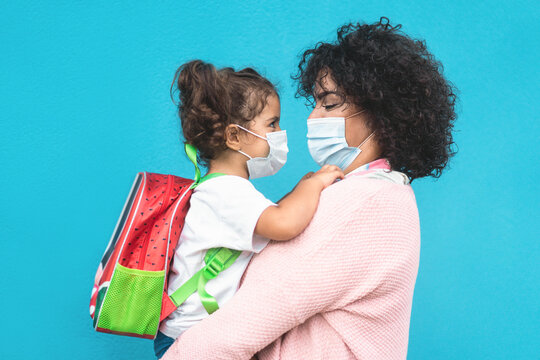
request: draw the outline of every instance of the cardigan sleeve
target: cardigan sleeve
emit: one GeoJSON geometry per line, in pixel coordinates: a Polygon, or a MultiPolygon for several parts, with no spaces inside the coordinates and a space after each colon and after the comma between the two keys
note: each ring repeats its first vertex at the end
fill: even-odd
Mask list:
{"type": "MultiPolygon", "coordinates": [[[[412,218],[396,202],[396,196],[389,193],[390,197],[378,192],[362,200],[362,206],[344,207],[349,216],[338,217],[339,221],[333,220],[333,227],[326,234],[333,234],[324,240],[304,239],[316,243],[304,256],[287,259],[287,266],[267,278],[260,276],[247,277],[235,296],[220,309],[182,334],[161,359],[248,359],[291,329],[301,324],[314,315],[339,309],[375,291],[384,292],[388,284],[395,284],[397,278],[395,274],[408,269],[407,265],[415,255],[416,249],[409,249],[399,239],[407,239],[407,232],[412,218]]],[[[258,270],[264,269],[264,264],[258,263],[258,270]]]]}

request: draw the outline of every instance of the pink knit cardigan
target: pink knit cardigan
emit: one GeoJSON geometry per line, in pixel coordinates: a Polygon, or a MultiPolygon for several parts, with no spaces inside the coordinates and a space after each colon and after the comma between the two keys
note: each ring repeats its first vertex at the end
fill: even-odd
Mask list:
{"type": "Polygon", "coordinates": [[[351,173],[343,180],[329,187],[322,192],[318,209],[309,226],[293,240],[282,242],[272,242],[259,254],[254,257],[245,274],[241,287],[232,299],[216,312],[184,333],[171,347],[162,359],[249,359],[256,355],[259,360],[286,359],[405,359],[407,354],[409,326],[413,292],[419,264],[420,234],[418,212],[411,185],[351,173]]]}

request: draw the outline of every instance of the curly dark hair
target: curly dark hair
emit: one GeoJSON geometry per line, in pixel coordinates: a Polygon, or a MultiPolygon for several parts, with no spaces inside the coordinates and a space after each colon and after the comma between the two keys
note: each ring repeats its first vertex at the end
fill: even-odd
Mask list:
{"type": "Polygon", "coordinates": [[[321,86],[321,78],[328,75],[334,80],[344,101],[366,110],[368,126],[375,132],[374,138],[381,148],[382,156],[388,159],[393,170],[402,171],[412,180],[428,176],[439,178],[450,157],[454,155],[452,131],[455,118],[456,89],[443,75],[443,67],[428,50],[424,40],[412,39],[400,31],[401,25],[392,26],[387,18],[383,17],[377,23],[371,24],[350,23],[339,28],[337,32],[337,41],[332,43],[318,42],[314,48],[303,51],[297,74],[291,77],[299,82],[296,97],[304,97],[313,106],[313,90],[317,83],[321,86]]]}
{"type": "Polygon", "coordinates": [[[198,162],[205,166],[221,152],[226,149],[225,129],[230,124],[238,124],[248,128],[248,123],[263,111],[269,96],[274,95],[279,98],[276,88],[271,82],[252,68],[245,68],[236,72],[232,67],[218,69],[213,65],[200,60],[194,60],[181,65],[176,71],[170,91],[174,103],[174,90],[179,90],[178,112],[185,141],[198,149],[198,162]]]}

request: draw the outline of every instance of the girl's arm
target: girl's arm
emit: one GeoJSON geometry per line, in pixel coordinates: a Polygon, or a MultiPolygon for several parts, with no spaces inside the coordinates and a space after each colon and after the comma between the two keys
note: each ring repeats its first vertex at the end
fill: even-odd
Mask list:
{"type": "Polygon", "coordinates": [[[254,233],[273,240],[289,240],[295,237],[305,229],[311,220],[317,208],[320,194],[324,188],[330,185],[337,179],[343,179],[344,175],[340,168],[336,166],[326,165],[314,174],[310,173],[303,177],[297,185],[291,192],[278,202],[278,205],[269,207],[261,214],[255,228],[254,233]]]}

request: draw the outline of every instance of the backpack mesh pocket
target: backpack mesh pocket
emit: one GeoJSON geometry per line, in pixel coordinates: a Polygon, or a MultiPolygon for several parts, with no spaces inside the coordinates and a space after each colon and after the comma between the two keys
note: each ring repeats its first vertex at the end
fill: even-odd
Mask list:
{"type": "Polygon", "coordinates": [[[117,263],[116,268],[106,295],[99,315],[98,326],[100,328],[107,329],[115,332],[154,336],[157,332],[160,316],[164,282],[164,271],[150,271],[127,268],[117,263]]]}

